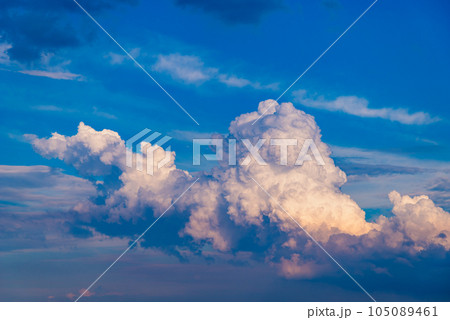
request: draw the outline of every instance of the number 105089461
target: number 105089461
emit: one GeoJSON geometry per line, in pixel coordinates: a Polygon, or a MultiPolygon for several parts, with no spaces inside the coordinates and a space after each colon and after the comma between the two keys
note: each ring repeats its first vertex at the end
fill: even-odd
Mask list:
{"type": "Polygon", "coordinates": [[[384,307],[377,307],[369,306],[369,312],[368,316],[413,316],[415,315],[429,317],[427,316],[433,317],[437,317],[437,306],[429,307],[392,307],[388,306],[384,307]]]}

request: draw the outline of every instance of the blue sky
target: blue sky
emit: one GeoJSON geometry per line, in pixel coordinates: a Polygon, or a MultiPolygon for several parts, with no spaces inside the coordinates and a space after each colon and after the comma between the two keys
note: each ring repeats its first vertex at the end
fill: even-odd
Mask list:
{"type": "MultiPolygon", "coordinates": [[[[173,137],[171,144],[177,167],[193,172],[191,139],[217,133],[226,134],[231,121],[243,114],[255,111],[260,101],[277,98],[372,2],[332,0],[317,1],[233,0],[226,4],[218,1],[177,0],[154,3],[132,0],[78,2],[200,123],[195,123],[86,16],[74,2],[49,0],[36,3],[23,0],[1,2],[0,7],[0,142],[5,152],[0,153],[1,175],[0,211],[2,215],[2,280],[7,284],[0,292],[3,300],[66,300],[87,286],[150,220],[113,225],[71,216],[74,205],[94,192],[93,179],[85,176],[67,162],[43,157],[33,149],[30,137],[48,137],[54,132],[67,136],[75,136],[80,121],[96,130],[111,129],[125,140],[146,127],[173,137]],[[129,228],[130,232],[114,231],[120,227],[129,228]]],[[[322,134],[322,141],[330,146],[333,160],[349,177],[342,191],[352,197],[366,213],[366,219],[392,214],[388,193],[395,189],[402,194],[428,196],[448,213],[450,209],[448,198],[450,175],[449,119],[450,27],[448,16],[450,5],[444,1],[401,2],[381,0],[280,99],[313,116],[322,134]]],[[[205,258],[189,245],[195,254],[187,260],[176,255],[163,226],[148,237],[160,237],[155,246],[149,244],[130,253],[121,266],[108,275],[91,299],[160,300],[334,300],[338,299],[361,300],[367,298],[337,270],[315,279],[285,279],[265,263],[260,253],[250,263],[243,263],[242,252],[268,249],[264,246],[244,245],[213,259],[214,253],[205,258]],[[239,293],[242,274],[247,275],[243,291],[239,293]],[[148,291],[143,283],[151,284],[160,294],[148,291]],[[130,283],[122,279],[131,272],[130,283]],[[156,266],[168,267],[166,273],[156,266]],[[224,293],[212,295],[217,290],[224,293]]],[[[365,257],[365,263],[351,260],[350,267],[383,300],[447,300],[449,296],[438,282],[432,282],[430,292],[411,291],[405,284],[415,274],[411,267],[406,272],[387,255],[365,257]],[[379,263],[386,272],[372,271],[358,273],[358,266],[379,263]],[[397,279],[388,290],[380,286],[393,278],[397,279]]],[[[448,251],[435,247],[404,263],[425,269],[431,266],[448,278],[443,266],[448,264],[448,251]]],[[[206,241],[202,250],[215,252],[206,241]]],[[[418,283],[432,281],[424,276],[418,283]]]]}

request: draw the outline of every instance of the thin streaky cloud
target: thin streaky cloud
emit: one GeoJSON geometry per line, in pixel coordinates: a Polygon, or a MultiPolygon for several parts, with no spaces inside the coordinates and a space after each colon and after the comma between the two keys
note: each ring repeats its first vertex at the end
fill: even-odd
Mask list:
{"type": "MultiPolygon", "coordinates": [[[[286,92],[288,92],[306,73],[325,55],[343,36],[362,18],[378,1],[379,0],[375,0],[350,26],[319,56],[293,83],[274,101],[278,102],[280,98],[284,96],[286,92]]],[[[254,124],[269,110],[271,106],[270,106],[252,123],[252,125],[254,124]]]]}
{"type": "Polygon", "coordinates": [[[253,81],[243,77],[232,74],[222,72],[219,68],[206,66],[204,61],[200,57],[193,55],[183,55],[179,53],[172,53],[166,55],[160,54],[152,67],[154,71],[167,74],[173,79],[182,81],[187,84],[194,84],[199,85],[209,81],[216,81],[229,87],[238,88],[251,88],[257,90],[278,90],[278,83],[270,83],[264,84],[257,81],[253,81]]]}
{"type": "Polygon", "coordinates": [[[117,45],[143,72],[154,82],[158,85],[171,100],[184,112],[198,125],[200,125],[187,110],[168,92],[143,66],[138,62],[136,60],[133,56],[118,43],[103,27],[94,19],[90,13],[86,11],[84,7],[83,7],[75,0],[73,0],[88,17],[117,45]]]}
{"type": "Polygon", "coordinates": [[[388,120],[408,125],[424,125],[433,123],[439,121],[440,119],[422,111],[416,112],[411,112],[405,108],[368,108],[369,103],[366,99],[355,96],[340,96],[333,100],[327,100],[322,96],[309,96],[306,90],[301,89],[293,92],[294,100],[307,107],[335,112],[342,112],[351,115],[363,118],[376,118],[388,120]]]}
{"type": "Polygon", "coordinates": [[[18,72],[20,73],[33,76],[45,77],[58,80],[76,80],[80,81],[84,78],[81,75],[68,72],[55,72],[39,70],[23,70],[18,72]]]}

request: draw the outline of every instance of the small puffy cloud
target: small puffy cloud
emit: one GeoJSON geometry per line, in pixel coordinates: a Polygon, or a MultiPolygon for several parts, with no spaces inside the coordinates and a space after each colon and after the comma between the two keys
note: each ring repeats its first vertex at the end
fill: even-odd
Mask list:
{"type": "Polygon", "coordinates": [[[235,76],[220,75],[219,77],[219,81],[227,85],[232,87],[236,87],[241,88],[252,84],[251,83],[249,80],[243,78],[239,78],[235,76]]]}
{"type": "Polygon", "coordinates": [[[54,132],[49,139],[39,139],[32,136],[28,136],[37,152],[48,158],[58,158],[75,167],[83,174],[90,175],[101,175],[111,170],[111,166],[116,166],[122,169],[125,164],[124,160],[125,149],[124,142],[116,132],[110,130],[96,131],[83,123],[79,124],[77,136],[67,137],[54,132]]]}
{"type": "Polygon", "coordinates": [[[78,291],[78,294],[71,293],[67,293],[66,296],[69,300],[74,300],[82,294],[83,294],[83,297],[90,297],[95,295],[94,293],[84,288],[78,291]]]}
{"type": "Polygon", "coordinates": [[[397,191],[393,191],[389,194],[389,198],[394,206],[392,210],[394,217],[388,219],[381,217],[379,222],[383,229],[384,233],[388,235],[388,245],[395,247],[402,246],[406,242],[411,242],[415,250],[420,251],[435,245],[443,246],[446,250],[450,250],[450,214],[446,212],[441,208],[437,207],[429,197],[424,195],[412,197],[408,196],[401,196],[397,191]]]}
{"type": "Polygon", "coordinates": [[[404,124],[419,125],[429,124],[440,120],[439,118],[433,117],[425,112],[416,112],[412,113],[405,109],[400,108],[396,109],[392,108],[385,108],[375,109],[367,107],[369,103],[366,99],[353,96],[342,96],[332,100],[326,100],[323,96],[313,97],[309,97],[306,90],[298,90],[293,92],[296,101],[305,106],[324,110],[341,112],[360,117],[367,118],[378,118],[390,120],[404,124]]]}
{"type": "Polygon", "coordinates": [[[209,80],[217,73],[217,69],[205,67],[203,62],[199,57],[183,55],[176,53],[175,54],[163,55],[159,55],[156,62],[153,66],[153,69],[159,72],[167,72],[172,78],[181,80],[187,83],[200,83],[209,80]]]}

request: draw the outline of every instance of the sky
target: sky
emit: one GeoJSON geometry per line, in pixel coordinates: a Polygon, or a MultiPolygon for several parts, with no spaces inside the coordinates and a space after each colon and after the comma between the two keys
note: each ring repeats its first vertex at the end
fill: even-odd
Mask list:
{"type": "MultiPolygon", "coordinates": [[[[0,153],[0,300],[5,301],[74,301],[162,212],[168,211],[112,269],[81,298],[85,301],[370,301],[370,297],[338,267],[292,219],[306,229],[377,301],[449,301],[450,173],[449,107],[450,4],[444,1],[379,1],[332,46],[328,48],[373,2],[342,0],[298,1],[252,0],[236,1],[173,0],[161,2],[132,0],[96,1],[48,0],[42,1],[18,0],[0,2],[0,142],[4,151],[0,153]],[[299,167],[278,165],[274,149],[265,144],[260,150],[267,158],[268,166],[233,167],[203,159],[200,166],[192,165],[193,139],[215,137],[243,139],[278,138],[313,139],[326,164],[320,167],[310,161],[299,167]],[[175,157],[153,177],[125,166],[125,141],[146,128],[172,138],[169,144],[175,157]],[[275,104],[276,100],[304,71],[308,70],[275,104]],[[330,49],[309,69],[311,65],[326,49],[330,49]],[[100,24],[102,30],[82,9],[100,24]]],[[[239,146],[237,157],[244,160],[248,152],[239,146]]],[[[158,148],[156,157],[164,157],[163,149],[158,148]]]]}

